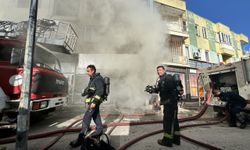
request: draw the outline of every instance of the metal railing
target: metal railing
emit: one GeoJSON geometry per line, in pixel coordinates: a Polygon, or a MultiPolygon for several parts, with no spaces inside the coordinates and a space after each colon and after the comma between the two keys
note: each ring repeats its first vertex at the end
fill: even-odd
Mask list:
{"type": "Polygon", "coordinates": [[[73,53],[77,43],[78,37],[76,33],[71,24],[62,22],[54,21],[53,25],[48,26],[40,25],[40,30],[37,30],[37,41],[41,43],[43,43],[57,45],[63,46],[72,53],[72,51],[73,53]]]}
{"type": "Polygon", "coordinates": [[[172,55],[172,62],[174,63],[183,64],[181,65],[186,65],[188,62],[188,58],[186,56],[172,55]]]}
{"type": "MultiPolygon", "coordinates": [[[[66,23],[54,20],[42,19],[41,19],[37,21],[37,23],[36,38],[37,42],[42,43],[54,45],[65,46],[63,47],[72,53],[73,53],[77,43],[78,37],[75,31],[70,23],[66,23]]],[[[26,37],[27,31],[27,21],[20,22],[18,23],[7,21],[0,21],[0,37],[10,38],[8,37],[15,38],[26,37]]]]}

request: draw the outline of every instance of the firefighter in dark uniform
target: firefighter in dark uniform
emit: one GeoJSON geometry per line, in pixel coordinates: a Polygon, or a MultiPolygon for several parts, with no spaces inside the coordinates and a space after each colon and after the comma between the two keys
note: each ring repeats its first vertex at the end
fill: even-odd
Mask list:
{"type": "Polygon", "coordinates": [[[237,94],[233,92],[221,92],[217,89],[215,90],[214,91],[214,95],[219,97],[221,101],[227,102],[226,106],[226,110],[229,114],[230,115],[229,120],[229,126],[234,127],[238,126],[236,124],[237,119],[240,123],[244,124],[245,123],[244,120],[240,119],[240,112],[245,108],[247,104],[245,99],[238,94],[237,94]]]}
{"type": "Polygon", "coordinates": [[[96,125],[96,132],[91,136],[93,137],[97,137],[101,135],[103,131],[102,122],[101,120],[99,108],[104,98],[104,82],[103,77],[99,74],[101,73],[96,73],[96,69],[94,65],[88,65],[87,68],[87,73],[90,77],[90,80],[87,87],[82,94],[82,96],[86,96],[86,97],[85,101],[88,107],[84,115],[82,122],[82,129],[79,134],[77,139],[69,143],[73,147],[77,147],[84,143],[84,139],[88,131],[90,126],[91,121],[92,117],[96,125]]]}
{"type": "Polygon", "coordinates": [[[159,76],[159,80],[155,86],[148,86],[146,87],[146,91],[150,93],[159,93],[160,97],[160,104],[164,106],[163,114],[164,112],[163,120],[163,124],[164,134],[163,139],[158,140],[158,144],[165,146],[172,147],[173,143],[177,145],[180,145],[180,131],[179,124],[177,116],[178,112],[178,100],[179,96],[183,93],[183,89],[180,79],[179,82],[176,81],[174,76],[166,74],[166,70],[165,70],[164,66],[158,66],[157,68],[157,72],[159,76]]]}

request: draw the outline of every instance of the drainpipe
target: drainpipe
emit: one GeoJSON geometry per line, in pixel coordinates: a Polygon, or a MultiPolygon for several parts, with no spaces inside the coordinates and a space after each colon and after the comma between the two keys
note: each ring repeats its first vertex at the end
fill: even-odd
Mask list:
{"type": "Polygon", "coordinates": [[[190,101],[191,100],[190,87],[190,81],[189,74],[189,70],[187,67],[186,70],[185,77],[186,75],[185,79],[186,77],[186,101],[190,101]]]}

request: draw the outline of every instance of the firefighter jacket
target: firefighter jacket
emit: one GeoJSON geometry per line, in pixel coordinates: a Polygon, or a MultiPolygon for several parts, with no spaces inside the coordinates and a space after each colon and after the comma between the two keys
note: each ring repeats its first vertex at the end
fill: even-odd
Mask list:
{"type": "Polygon", "coordinates": [[[87,96],[87,98],[85,100],[86,103],[92,103],[99,104],[103,101],[104,97],[104,82],[103,77],[99,74],[101,73],[97,73],[93,74],[90,78],[90,80],[88,84],[87,89],[86,87],[83,94],[82,92],[82,96],[87,96]]]}
{"type": "Polygon", "coordinates": [[[246,105],[246,100],[238,94],[236,94],[233,92],[221,92],[219,96],[220,100],[227,102],[228,105],[234,106],[238,106],[245,107],[246,105]]]}
{"type": "Polygon", "coordinates": [[[169,104],[173,104],[173,105],[177,104],[178,95],[177,92],[177,84],[173,76],[172,75],[164,74],[164,75],[160,77],[156,85],[155,92],[155,93],[159,93],[160,97],[161,106],[162,105],[169,104]]]}

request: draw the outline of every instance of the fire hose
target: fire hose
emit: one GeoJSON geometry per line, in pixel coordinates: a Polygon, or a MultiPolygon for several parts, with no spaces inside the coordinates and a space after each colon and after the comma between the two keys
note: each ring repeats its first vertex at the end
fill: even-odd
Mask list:
{"type": "MultiPolygon", "coordinates": [[[[208,106],[206,104],[203,109],[199,112],[201,113],[198,113],[198,115],[192,117],[184,118],[181,120],[179,121],[181,122],[193,120],[197,118],[200,118],[205,112],[208,106]]],[[[121,117],[118,122],[122,122],[121,121],[124,117],[125,116],[142,116],[155,115],[153,114],[124,114],[122,115],[121,116],[121,117]]],[[[60,135],[54,140],[44,148],[42,149],[48,149],[52,146],[62,137],[63,137],[64,133],[63,133],[60,135]]],[[[118,125],[114,125],[108,132],[107,135],[110,135],[116,127],[118,125]]],[[[65,129],[68,129],[76,123],[80,121],[79,120],[73,123],[65,129]]],[[[117,116],[117,114],[108,114],[105,116],[117,116]]],[[[211,99],[212,93],[211,89],[210,91],[210,94],[208,99],[211,99]]],[[[159,123],[161,123],[160,121],[159,123]]]]}
{"type": "MultiPolygon", "coordinates": [[[[121,122],[125,115],[126,116],[147,116],[156,115],[153,113],[147,113],[145,114],[104,114],[100,115],[103,117],[114,116],[121,116],[119,120],[117,121],[120,122],[121,122]]],[[[46,150],[53,146],[55,144],[64,136],[65,132],[63,133],[62,133],[47,145],[46,146],[42,148],[42,150],[46,150]]],[[[66,129],[70,129],[73,126],[83,120],[81,119],[79,119],[75,121],[68,126],[67,125],[66,129]]],[[[109,131],[107,134],[108,135],[110,135],[116,127],[117,126],[113,126],[109,131]]]]}
{"type": "MultiPolygon", "coordinates": [[[[157,120],[159,121],[154,121],[136,122],[130,122],[112,123],[102,125],[105,127],[109,127],[117,125],[121,126],[125,126],[129,125],[131,126],[136,125],[153,124],[158,124],[164,122],[161,120],[157,120]]],[[[32,139],[34,139],[46,137],[46,135],[48,135],[50,136],[55,134],[64,133],[69,131],[70,132],[77,130],[78,132],[80,129],[81,128],[73,129],[74,130],[70,129],[65,128],[67,129],[62,129],[48,132],[44,133],[37,134],[31,135],[27,138],[32,139]],[[64,131],[66,132],[63,132],[64,131]]],[[[208,106],[206,103],[198,114],[193,116],[179,119],[179,122],[182,122],[189,121],[197,119],[202,116],[205,112],[207,110],[208,106]]],[[[0,140],[0,144],[5,144],[15,142],[15,137],[10,137],[12,138],[8,138],[0,140]]],[[[145,116],[152,115],[154,114],[123,114],[123,116],[145,116]]],[[[118,116],[121,114],[105,114],[101,116],[118,116]]],[[[74,122],[75,124],[83,119],[80,119],[74,122]]],[[[210,98],[211,98],[211,96],[207,97],[210,98]]]]}
{"type": "MultiPolygon", "coordinates": [[[[56,134],[60,134],[60,136],[59,136],[45,147],[43,148],[49,148],[55,144],[66,132],[78,132],[81,130],[80,128],[70,129],[74,124],[82,120],[80,119],[73,123],[65,129],[57,130],[44,133],[37,134],[31,135],[27,138],[30,140],[36,139],[49,137],[56,134]]],[[[154,124],[158,124],[164,122],[161,120],[159,121],[154,121],[136,122],[122,122],[114,123],[104,124],[104,128],[106,128],[116,126],[132,126],[137,125],[154,124]]],[[[201,110],[197,115],[191,117],[183,118],[179,119],[180,122],[182,122],[194,120],[200,118],[205,112],[208,106],[206,103],[201,110]]],[[[0,140],[0,144],[4,144],[11,143],[15,142],[15,137],[11,137],[13,138],[8,138],[0,140]]],[[[124,116],[143,116],[152,115],[154,114],[124,114],[124,116]]],[[[121,114],[105,114],[107,115],[102,115],[105,116],[117,116],[121,114]]],[[[212,96],[212,92],[211,89],[208,97],[208,101],[212,96]]],[[[92,127],[93,129],[93,126],[92,127]]]]}
{"type": "MultiPolygon", "coordinates": [[[[148,137],[151,136],[164,132],[163,130],[159,130],[155,131],[145,134],[134,139],[128,142],[122,146],[119,147],[118,150],[123,150],[127,149],[127,148],[143,139],[148,137]]],[[[208,144],[200,142],[190,138],[183,135],[181,135],[181,137],[192,142],[204,147],[207,148],[215,150],[218,150],[221,149],[208,144]]],[[[193,124],[180,126],[181,129],[189,127],[193,127],[202,126],[212,125],[220,123],[226,119],[226,117],[218,121],[214,122],[207,123],[193,124]]]]}

